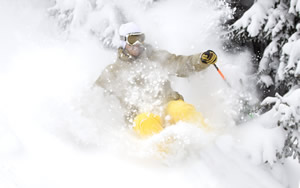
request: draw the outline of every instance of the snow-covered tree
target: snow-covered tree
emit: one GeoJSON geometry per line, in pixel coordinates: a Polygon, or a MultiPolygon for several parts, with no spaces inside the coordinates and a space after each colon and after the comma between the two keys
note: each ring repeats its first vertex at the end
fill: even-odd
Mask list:
{"type": "Polygon", "coordinates": [[[109,47],[116,47],[119,45],[118,30],[119,26],[126,20],[122,13],[117,6],[113,2],[102,0],[56,0],[55,5],[48,10],[49,14],[56,19],[58,24],[65,32],[72,33],[81,29],[83,29],[91,33],[95,36],[102,42],[104,46],[109,47]]]}
{"type": "Polygon", "coordinates": [[[267,42],[268,44],[259,63],[258,73],[259,75],[259,82],[267,87],[274,85],[277,87],[282,84],[290,88],[295,85],[298,85],[298,78],[300,69],[298,65],[297,58],[298,58],[296,54],[300,54],[296,49],[297,41],[299,38],[299,32],[297,28],[297,21],[299,18],[292,5],[289,1],[282,1],[270,0],[266,1],[258,0],[239,20],[234,23],[235,32],[241,37],[251,40],[257,40],[263,42],[267,42]]]}
{"type": "Polygon", "coordinates": [[[285,131],[287,131],[287,135],[284,146],[283,150],[278,154],[279,159],[280,158],[293,156],[293,158],[297,158],[300,163],[300,144],[299,146],[300,138],[300,88],[293,90],[289,91],[283,98],[278,94],[274,97],[267,97],[262,103],[262,105],[269,105],[274,104],[273,108],[274,112],[274,116],[279,117],[278,126],[282,126],[285,131]]]}
{"type": "Polygon", "coordinates": [[[253,0],[225,0],[234,11],[234,13],[233,11],[234,20],[236,20],[241,17],[246,10],[250,8],[253,3],[253,0]]]}
{"type": "Polygon", "coordinates": [[[275,104],[273,109],[279,117],[278,125],[283,127],[287,132],[287,136],[285,142],[285,146],[282,152],[277,155],[280,157],[287,157],[292,155],[296,157],[300,158],[298,142],[299,142],[300,103],[299,99],[300,95],[299,89],[300,81],[300,26],[299,22],[300,18],[300,1],[296,0],[257,0],[248,11],[246,11],[242,17],[233,24],[233,32],[237,38],[247,41],[258,41],[262,44],[267,44],[261,57],[259,57],[258,68],[257,72],[258,78],[258,84],[262,86],[263,91],[269,90],[273,86],[278,94],[273,98],[266,98],[262,104],[275,104]],[[280,95],[284,95],[282,98],[280,95]]]}
{"type": "MultiPolygon", "coordinates": [[[[96,37],[102,42],[105,47],[110,47],[114,48],[118,47],[119,43],[119,39],[118,30],[119,26],[127,21],[127,19],[123,13],[122,5],[118,5],[118,2],[106,0],[55,0],[54,6],[48,9],[49,15],[56,19],[59,26],[64,31],[69,34],[75,32],[82,29],[92,34],[96,37]]],[[[134,3],[142,4],[145,8],[148,7],[156,1],[154,0],[136,0],[134,3]]]]}

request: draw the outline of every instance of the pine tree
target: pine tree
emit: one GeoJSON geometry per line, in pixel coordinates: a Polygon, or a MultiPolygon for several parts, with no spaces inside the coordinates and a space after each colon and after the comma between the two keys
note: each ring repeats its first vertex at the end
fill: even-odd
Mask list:
{"type": "Polygon", "coordinates": [[[259,58],[257,74],[259,83],[265,92],[273,87],[276,93],[275,98],[268,97],[263,101],[262,105],[274,105],[272,109],[280,117],[278,123],[287,133],[284,149],[277,154],[279,158],[292,156],[300,160],[299,144],[300,136],[300,131],[299,127],[300,121],[300,89],[299,91],[300,82],[300,24],[298,24],[300,16],[300,1],[296,0],[289,1],[287,0],[257,0],[249,10],[238,20],[233,24],[234,32],[234,36],[243,40],[248,41],[252,40],[267,44],[261,57],[257,57],[259,58]]]}
{"type": "Polygon", "coordinates": [[[292,90],[287,93],[283,98],[278,94],[274,97],[267,97],[262,103],[262,105],[274,105],[273,108],[275,112],[274,116],[279,116],[278,125],[282,127],[287,133],[287,136],[285,141],[283,150],[277,154],[278,158],[280,159],[288,157],[293,156],[294,160],[297,157],[300,164],[300,144],[299,146],[300,138],[300,89],[295,89],[297,90],[292,90]]]}

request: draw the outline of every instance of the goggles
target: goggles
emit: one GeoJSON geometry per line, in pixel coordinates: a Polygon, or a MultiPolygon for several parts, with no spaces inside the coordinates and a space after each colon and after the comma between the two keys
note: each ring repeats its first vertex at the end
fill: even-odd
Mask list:
{"type": "Polygon", "coordinates": [[[124,41],[128,44],[130,45],[134,45],[139,42],[139,43],[143,43],[145,39],[145,35],[144,34],[140,32],[135,32],[137,33],[132,33],[128,34],[125,36],[120,36],[120,39],[124,41]]]}

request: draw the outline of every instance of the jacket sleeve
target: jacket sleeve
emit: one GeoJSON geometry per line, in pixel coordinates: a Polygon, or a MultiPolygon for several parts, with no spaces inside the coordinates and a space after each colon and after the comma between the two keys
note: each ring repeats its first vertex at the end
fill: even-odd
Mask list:
{"type": "Polygon", "coordinates": [[[112,92],[111,83],[114,80],[115,76],[115,70],[114,72],[115,67],[112,63],[111,65],[109,65],[103,70],[101,74],[96,81],[95,80],[94,86],[98,86],[103,88],[107,92],[111,93],[112,92]]]}
{"type": "Polygon", "coordinates": [[[198,72],[206,68],[210,65],[202,63],[200,59],[201,53],[193,55],[188,56],[180,55],[176,55],[164,50],[159,50],[157,51],[153,51],[152,55],[154,59],[155,60],[161,62],[164,67],[171,73],[169,74],[174,74],[179,77],[187,77],[191,75],[193,73],[198,72]]]}
{"type": "Polygon", "coordinates": [[[103,70],[101,74],[96,81],[95,80],[94,86],[102,87],[104,90],[106,94],[115,96],[119,101],[121,106],[125,109],[124,116],[125,120],[128,124],[132,124],[133,122],[134,117],[138,114],[138,109],[137,107],[127,103],[124,100],[123,94],[121,93],[115,93],[117,89],[115,88],[119,86],[116,85],[116,77],[120,68],[119,66],[115,64],[110,64],[112,65],[109,65],[103,70]]]}

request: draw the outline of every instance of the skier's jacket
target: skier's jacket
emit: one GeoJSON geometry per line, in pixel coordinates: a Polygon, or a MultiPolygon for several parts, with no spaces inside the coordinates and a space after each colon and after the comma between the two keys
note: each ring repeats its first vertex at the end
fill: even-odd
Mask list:
{"type": "Polygon", "coordinates": [[[184,98],[177,92],[172,89],[171,84],[169,80],[171,76],[186,77],[195,72],[201,71],[209,66],[208,64],[203,64],[200,60],[201,53],[189,56],[175,55],[163,50],[156,50],[149,45],[145,45],[145,48],[142,54],[136,58],[129,55],[127,51],[121,48],[118,51],[118,57],[115,63],[107,66],[97,80],[96,79],[95,85],[100,86],[105,89],[105,92],[116,96],[119,100],[121,105],[125,111],[125,118],[128,123],[132,123],[134,118],[140,113],[149,112],[159,115],[164,115],[164,106],[170,101],[184,98]]]}

